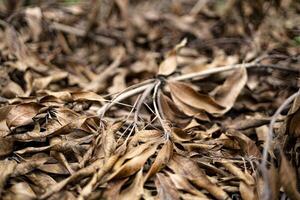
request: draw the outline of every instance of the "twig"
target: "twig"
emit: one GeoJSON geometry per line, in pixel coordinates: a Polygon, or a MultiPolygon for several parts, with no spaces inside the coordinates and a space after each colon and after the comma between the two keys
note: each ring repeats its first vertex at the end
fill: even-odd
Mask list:
{"type": "Polygon", "coordinates": [[[262,163],[263,166],[266,166],[268,154],[268,152],[270,145],[271,141],[273,138],[273,127],[277,119],[280,114],[284,109],[287,106],[299,95],[300,95],[300,88],[299,91],[295,93],[285,100],[281,105],[276,111],[274,115],[273,115],[269,125],[269,130],[267,138],[263,152],[262,163]]]}
{"type": "Polygon", "coordinates": [[[162,117],[159,109],[159,104],[158,100],[159,102],[158,96],[159,90],[158,90],[161,85],[161,81],[158,81],[155,86],[154,88],[153,97],[153,104],[154,110],[158,119],[161,124],[164,131],[165,138],[168,139],[169,139],[170,134],[170,130],[169,130],[168,126],[165,121],[162,117]]]}
{"type": "Polygon", "coordinates": [[[134,118],[135,126],[137,130],[137,122],[139,114],[141,107],[143,104],[145,100],[149,95],[153,88],[154,88],[155,84],[152,84],[146,89],[145,90],[141,96],[138,103],[137,104],[135,113],[134,118]]]}
{"type": "Polygon", "coordinates": [[[140,93],[142,92],[150,86],[152,85],[152,83],[148,83],[144,85],[142,85],[139,87],[135,88],[131,90],[125,91],[127,92],[122,93],[119,95],[110,103],[105,104],[97,113],[101,117],[103,117],[106,111],[113,106],[117,102],[119,102],[130,97],[140,93]]]}
{"type": "MultiPolygon", "coordinates": [[[[53,22],[50,26],[50,28],[67,33],[77,35],[75,36],[84,37],[86,36],[86,31],[82,29],[59,23],[55,22],[53,22]]],[[[105,36],[93,34],[89,32],[87,36],[91,39],[99,43],[109,46],[111,46],[115,44],[115,40],[105,36]]]]}
{"type": "Polygon", "coordinates": [[[274,65],[265,65],[254,62],[249,62],[251,63],[247,63],[228,65],[214,68],[203,71],[192,73],[181,75],[170,79],[170,80],[175,81],[179,81],[196,78],[199,78],[214,74],[222,72],[231,71],[242,67],[249,68],[257,67],[266,68],[271,68],[280,70],[284,70],[292,72],[299,72],[299,70],[287,68],[282,66],[274,65]]]}

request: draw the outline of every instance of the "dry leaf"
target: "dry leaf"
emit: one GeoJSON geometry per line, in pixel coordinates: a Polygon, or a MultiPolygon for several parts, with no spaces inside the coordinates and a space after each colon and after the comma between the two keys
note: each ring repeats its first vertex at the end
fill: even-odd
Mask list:
{"type": "Polygon", "coordinates": [[[119,199],[122,200],[128,200],[126,199],[135,200],[140,200],[143,194],[143,187],[144,183],[143,178],[143,169],[140,169],[138,173],[136,175],[133,181],[130,186],[120,193],[119,199]]]}
{"type": "Polygon", "coordinates": [[[140,154],[124,163],[121,167],[117,168],[110,177],[109,179],[127,177],[132,175],[138,171],[142,168],[149,157],[155,153],[156,149],[158,144],[152,144],[154,145],[150,146],[140,154]]]}
{"type": "Polygon", "coordinates": [[[9,160],[1,160],[0,163],[0,195],[1,195],[3,191],[7,181],[9,178],[13,173],[17,164],[15,161],[9,160]]]}
{"type": "MultiPolygon", "coordinates": [[[[220,105],[214,100],[209,96],[204,94],[201,94],[197,92],[191,87],[184,83],[176,82],[169,82],[168,85],[169,85],[172,96],[172,97],[176,98],[184,104],[194,109],[197,109],[198,111],[199,112],[203,110],[214,115],[218,115],[224,113],[224,107],[220,105]]],[[[179,104],[176,105],[181,108],[182,106],[179,104]]]]}
{"type": "Polygon", "coordinates": [[[36,103],[25,103],[14,106],[11,110],[10,110],[7,116],[6,122],[8,127],[11,128],[26,125],[33,122],[33,117],[35,117],[38,112],[42,107],[42,106],[36,103]]]}
{"type": "Polygon", "coordinates": [[[190,121],[189,117],[179,110],[176,106],[167,96],[162,94],[160,97],[161,106],[163,111],[164,118],[173,123],[180,126],[186,126],[190,121]]]}
{"type": "Polygon", "coordinates": [[[177,51],[181,48],[186,45],[187,41],[186,39],[183,40],[179,43],[181,44],[176,45],[176,47],[168,54],[166,59],[159,65],[158,75],[162,75],[166,76],[170,75],[175,72],[175,71],[177,67],[177,51]]]}
{"type": "Polygon", "coordinates": [[[247,81],[247,72],[245,68],[244,67],[238,69],[231,74],[222,85],[216,88],[212,93],[215,100],[218,104],[226,108],[224,112],[226,112],[231,109],[235,102],[242,89],[243,89],[247,81]]]}
{"type": "Polygon", "coordinates": [[[174,185],[170,179],[170,178],[161,173],[157,173],[159,174],[156,174],[155,184],[158,192],[158,195],[159,199],[178,200],[180,199],[180,195],[176,188],[175,189],[174,185]]]}
{"type": "Polygon", "coordinates": [[[8,200],[8,199],[15,200],[31,200],[36,199],[36,195],[33,191],[29,184],[26,182],[20,182],[13,185],[13,186],[9,188],[7,192],[7,196],[4,196],[3,199],[8,200]]]}
{"type": "Polygon", "coordinates": [[[298,190],[297,189],[297,177],[295,173],[295,171],[283,153],[281,153],[281,163],[279,172],[280,178],[280,182],[284,190],[288,197],[292,200],[296,200],[300,199],[300,194],[298,190]]]}
{"type": "Polygon", "coordinates": [[[158,153],[156,158],[148,172],[146,176],[145,177],[145,181],[152,176],[158,172],[165,167],[168,163],[172,156],[173,150],[173,143],[169,140],[168,139],[158,153]]]}

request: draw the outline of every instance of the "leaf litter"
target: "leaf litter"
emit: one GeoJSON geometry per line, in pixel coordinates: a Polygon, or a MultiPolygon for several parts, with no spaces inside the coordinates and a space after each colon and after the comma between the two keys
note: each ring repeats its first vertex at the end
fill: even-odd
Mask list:
{"type": "Polygon", "coordinates": [[[177,1],[109,1],[105,0],[75,1],[0,1],[0,199],[206,199],[299,199],[300,169],[299,159],[300,109],[299,80],[299,6],[295,1],[200,1],[195,0],[177,1]]]}

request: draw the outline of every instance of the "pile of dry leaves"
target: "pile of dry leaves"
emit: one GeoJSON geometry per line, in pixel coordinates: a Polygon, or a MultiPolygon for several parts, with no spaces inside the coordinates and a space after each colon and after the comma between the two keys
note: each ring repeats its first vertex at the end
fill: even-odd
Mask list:
{"type": "Polygon", "coordinates": [[[254,1],[222,0],[102,0],[74,1],[6,0],[0,3],[0,199],[129,199],[133,200],[146,199],[242,199],[246,200],[263,199],[300,199],[300,97],[297,92],[299,88],[300,50],[300,4],[291,0],[260,0],[254,1]]]}

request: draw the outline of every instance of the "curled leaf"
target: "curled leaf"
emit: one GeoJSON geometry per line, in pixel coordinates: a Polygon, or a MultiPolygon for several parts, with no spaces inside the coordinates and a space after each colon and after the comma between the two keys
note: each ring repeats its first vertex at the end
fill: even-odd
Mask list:
{"type": "MultiPolygon", "coordinates": [[[[185,111],[184,106],[188,106],[192,109],[197,111],[199,113],[203,110],[207,112],[215,115],[219,115],[223,113],[224,111],[224,107],[218,104],[214,99],[207,95],[199,93],[193,89],[193,88],[188,85],[184,83],[178,82],[169,82],[168,85],[169,85],[171,94],[173,99],[175,98],[181,103],[176,103],[176,100],[175,102],[179,108],[184,108],[181,110],[185,111]]],[[[190,114],[192,113],[188,113],[186,114],[190,114]]]]}
{"type": "Polygon", "coordinates": [[[184,39],[168,54],[166,59],[160,64],[159,68],[158,75],[162,75],[167,76],[171,74],[176,71],[177,65],[177,51],[181,48],[186,45],[187,41],[188,40],[184,39]]]}

